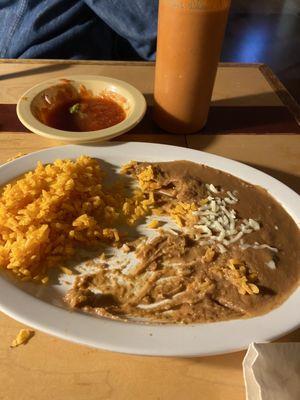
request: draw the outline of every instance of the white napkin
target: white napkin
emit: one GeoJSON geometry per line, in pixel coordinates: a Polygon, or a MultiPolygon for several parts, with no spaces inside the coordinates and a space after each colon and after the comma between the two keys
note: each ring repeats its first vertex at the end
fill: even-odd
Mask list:
{"type": "Polygon", "coordinates": [[[249,347],[243,362],[243,369],[246,388],[246,394],[247,400],[300,400],[300,343],[252,343],[249,347]]]}

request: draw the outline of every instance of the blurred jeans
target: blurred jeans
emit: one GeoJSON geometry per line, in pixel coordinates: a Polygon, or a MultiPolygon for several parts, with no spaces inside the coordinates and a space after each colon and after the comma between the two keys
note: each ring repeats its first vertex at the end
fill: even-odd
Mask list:
{"type": "Polygon", "coordinates": [[[55,58],[78,59],[105,59],[110,60],[123,59],[141,59],[150,60],[155,58],[158,0],[0,0],[0,58],[55,58]]]}

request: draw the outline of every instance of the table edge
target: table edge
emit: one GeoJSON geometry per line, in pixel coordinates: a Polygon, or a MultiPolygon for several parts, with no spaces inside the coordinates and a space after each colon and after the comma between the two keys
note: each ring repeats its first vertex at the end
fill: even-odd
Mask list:
{"type": "Polygon", "coordinates": [[[283,103],[289,110],[294,117],[299,126],[300,124],[300,106],[294,97],[290,93],[288,90],[277,76],[267,64],[261,64],[259,69],[274,91],[283,103]]]}
{"type": "MultiPolygon", "coordinates": [[[[155,61],[128,61],[106,60],[93,60],[55,59],[40,59],[12,58],[0,58],[0,64],[10,63],[31,64],[72,64],[103,65],[129,66],[149,66],[153,67],[155,65],[155,61]]],[[[250,63],[228,62],[220,62],[218,66],[225,67],[234,67],[259,68],[265,64],[261,63],[250,63]]]]}

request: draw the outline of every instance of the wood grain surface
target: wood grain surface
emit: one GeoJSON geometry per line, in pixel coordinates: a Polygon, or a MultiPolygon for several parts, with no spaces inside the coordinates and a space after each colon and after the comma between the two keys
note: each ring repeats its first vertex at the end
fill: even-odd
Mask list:
{"type": "MultiPolygon", "coordinates": [[[[279,106],[226,106],[212,106],[210,109],[207,122],[204,128],[199,134],[225,134],[230,135],[243,133],[246,134],[300,134],[300,126],[294,116],[292,115],[287,107],[279,106]]],[[[16,104],[0,104],[0,126],[2,131],[6,131],[21,132],[28,131],[20,122],[16,114],[16,104]]],[[[149,105],[144,119],[129,133],[134,136],[140,133],[147,134],[163,134],[164,132],[156,126],[152,119],[152,106],[149,105]]]]}
{"type": "MultiPolygon", "coordinates": [[[[64,341],[37,331],[28,344],[14,349],[10,349],[11,342],[23,325],[0,313],[0,400],[129,400],[133,399],[158,400],[240,400],[245,399],[242,371],[242,362],[245,352],[241,352],[219,356],[187,359],[131,356],[92,349],[64,341]]],[[[233,126],[227,125],[223,127],[223,135],[220,130],[192,135],[170,135],[144,123],[118,140],[130,140],[146,142],[165,143],[202,150],[241,161],[264,171],[277,178],[300,193],[300,135],[295,135],[297,129],[296,125],[288,131],[250,135],[248,122],[248,132],[238,128],[233,136],[229,133],[233,126]]],[[[0,104],[16,104],[18,97],[31,86],[45,79],[66,74],[104,74],[129,81],[145,93],[151,106],[153,79],[153,65],[146,63],[119,63],[40,61],[11,60],[0,63],[0,104]]],[[[243,108],[255,107],[260,108],[278,107],[281,117],[276,120],[279,124],[283,122],[282,115],[290,115],[286,105],[275,92],[276,88],[271,85],[261,70],[261,65],[232,65],[220,67],[213,98],[215,107],[234,108],[233,117],[243,108]]],[[[27,132],[21,128],[17,129],[0,113],[0,164],[20,152],[26,153],[61,144],[27,132]]],[[[284,337],[280,341],[300,341],[300,329],[284,337]]]]}

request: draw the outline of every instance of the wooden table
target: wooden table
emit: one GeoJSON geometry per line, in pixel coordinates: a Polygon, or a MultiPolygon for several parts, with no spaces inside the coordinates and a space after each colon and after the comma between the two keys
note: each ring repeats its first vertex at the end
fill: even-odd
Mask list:
{"type": "MultiPolygon", "coordinates": [[[[0,163],[19,152],[26,153],[58,144],[30,133],[18,122],[15,113],[15,105],[20,95],[31,86],[49,78],[74,74],[89,74],[106,75],[125,80],[139,88],[146,95],[150,110],[143,122],[132,131],[117,140],[124,140],[166,143],[203,150],[235,159],[256,167],[270,174],[300,192],[300,108],[267,66],[259,64],[221,64],[218,71],[209,123],[202,133],[184,136],[169,135],[155,127],[150,118],[152,99],[154,66],[150,63],[136,63],[18,60],[1,60],[0,65],[0,163]]],[[[103,399],[124,400],[137,399],[150,400],[205,399],[240,400],[245,398],[242,371],[243,352],[219,356],[189,359],[140,357],[112,353],[88,348],[63,341],[39,332],[34,337],[27,345],[11,349],[10,344],[22,325],[0,313],[0,399],[7,400],[98,400],[103,399]]],[[[300,341],[299,330],[281,339],[283,341],[300,341]]]]}

